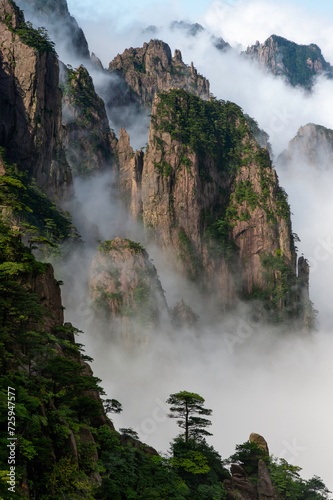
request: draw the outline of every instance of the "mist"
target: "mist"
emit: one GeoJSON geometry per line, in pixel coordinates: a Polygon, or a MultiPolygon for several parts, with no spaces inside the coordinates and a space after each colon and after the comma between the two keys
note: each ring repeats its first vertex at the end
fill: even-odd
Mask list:
{"type": "MultiPolygon", "coordinates": [[[[213,308],[208,310],[197,289],[178,275],[155,246],[145,240],[142,226],[131,218],[120,202],[112,173],[108,172],[87,180],[75,179],[76,197],[68,207],[85,242],[85,249],[71,255],[57,272],[57,277],[64,280],[63,297],[66,308],[65,318],[83,331],[78,340],[85,345],[86,353],[94,358],[93,368],[109,398],[116,398],[123,404],[124,412],[112,418],[116,427],[131,427],[138,432],[140,439],[163,453],[167,452],[170,442],[179,432],[175,421],[166,417],[168,410],[165,401],[170,394],[183,389],[201,394],[206,400],[206,406],[213,409],[210,443],[226,458],[234,452],[235,446],[248,440],[251,431],[264,435],[272,454],[302,467],[301,477],[308,478],[318,474],[332,491],[331,455],[333,402],[330,397],[333,368],[331,364],[333,316],[331,304],[333,267],[333,204],[331,193],[333,171],[329,167],[319,170],[297,157],[287,166],[279,162],[277,169],[281,185],[286,189],[293,214],[293,230],[300,236],[299,255],[304,254],[311,266],[310,297],[318,311],[317,332],[310,337],[255,323],[247,306],[242,303],[234,316],[222,316],[213,308]],[[171,334],[162,328],[152,339],[146,351],[128,352],[94,329],[94,312],[89,299],[87,286],[90,263],[100,240],[109,240],[117,236],[129,238],[144,244],[155,264],[170,308],[182,298],[200,315],[199,335],[186,328],[171,334]]],[[[193,62],[198,71],[210,80],[211,92],[220,99],[234,101],[269,134],[275,159],[283,151],[302,125],[311,122],[333,128],[333,82],[318,77],[311,94],[287,85],[284,80],[263,72],[256,63],[244,59],[239,53],[257,40],[261,42],[274,33],[299,43],[317,43],[328,61],[333,62],[332,26],[329,20],[310,15],[296,7],[271,1],[213,2],[202,19],[187,19],[202,24],[207,30],[192,38],[180,30],[169,30],[169,24],[182,12],[161,7],[154,12],[143,9],[134,25],[117,25],[117,19],[101,16],[102,2],[98,8],[98,15],[78,19],[86,34],[90,46],[106,67],[116,54],[131,46],[140,47],[152,37],[143,31],[150,23],[158,27],[156,36],[168,43],[172,50],[181,49],[185,63],[193,62]],[[212,34],[223,37],[234,48],[222,54],[212,45],[212,34]]],[[[126,108],[128,129],[133,147],[144,147],[148,121],[139,119],[126,108]]],[[[97,90],[101,97],[110,77],[91,70],[97,90]]],[[[63,52],[58,51],[63,62],[77,66],[80,62],[63,52]]],[[[110,125],[118,132],[110,114],[110,125]]],[[[88,2],[85,12],[92,12],[88,2]]]]}

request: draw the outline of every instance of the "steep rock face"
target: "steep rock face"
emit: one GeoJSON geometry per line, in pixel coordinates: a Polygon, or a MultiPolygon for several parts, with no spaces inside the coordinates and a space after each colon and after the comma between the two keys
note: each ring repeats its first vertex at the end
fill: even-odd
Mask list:
{"type": "Polygon", "coordinates": [[[98,170],[103,170],[113,162],[117,143],[116,135],[110,129],[103,100],[96,94],[92,79],[85,67],[80,66],[76,71],[61,65],[61,87],[63,91],[63,109],[64,143],[68,161],[74,174],[88,174],[98,170]]]}
{"type": "Polygon", "coordinates": [[[318,74],[326,73],[332,76],[332,69],[329,63],[326,62],[322,55],[320,48],[316,44],[304,45],[299,45],[280,36],[272,35],[261,45],[258,40],[256,44],[248,48],[243,54],[258,61],[262,67],[270,71],[276,75],[284,75],[291,85],[300,85],[308,89],[312,86],[314,76],[318,74]]]}
{"type": "Polygon", "coordinates": [[[299,129],[296,136],[289,142],[288,149],[281,153],[277,160],[278,164],[282,166],[286,166],[291,162],[295,161],[310,164],[317,168],[331,168],[333,161],[333,131],[323,126],[310,123],[304,126],[299,129]]]}
{"type": "Polygon", "coordinates": [[[166,325],[169,321],[169,313],[162,288],[157,275],[155,268],[151,262],[147,253],[141,245],[132,241],[115,238],[114,240],[104,242],[100,247],[92,262],[90,272],[89,285],[90,295],[99,319],[105,324],[104,331],[109,335],[111,330],[113,336],[128,347],[144,345],[155,335],[162,324],[166,325]]]}
{"type": "MultiPolygon", "coordinates": [[[[140,204],[131,204],[133,215],[142,216],[145,226],[169,256],[177,257],[179,271],[204,285],[205,289],[215,293],[221,305],[227,307],[233,305],[239,296],[253,294],[258,288],[266,292],[279,308],[284,308],[286,297],[273,297],[278,284],[281,268],[295,278],[296,266],[293,238],[291,233],[289,208],[284,191],[279,187],[276,174],[272,167],[267,150],[260,147],[252,135],[249,124],[239,108],[235,104],[212,101],[205,102],[181,90],[172,90],[156,98],[153,106],[148,149],[144,156],[141,185],[142,199],[142,213],[140,204]],[[274,268],[269,276],[266,267],[274,268]]],[[[137,183],[133,196],[141,190],[137,183]]]]}
{"type": "Polygon", "coordinates": [[[51,196],[66,197],[72,192],[72,179],[71,172],[64,153],[62,142],[61,103],[61,93],[58,86],[59,80],[59,70],[57,58],[50,43],[45,40],[41,35],[25,25],[22,13],[8,0],[1,0],[0,7],[0,74],[1,78],[0,97],[1,110],[0,125],[0,145],[5,148],[9,162],[17,164],[20,170],[28,171],[30,176],[35,178],[39,187],[45,188],[51,196]]]}
{"type": "Polygon", "coordinates": [[[176,49],[174,57],[172,57],[170,47],[164,42],[157,40],[152,40],[148,43],[145,43],[142,48],[134,48],[126,49],[122,55],[118,54],[115,58],[109,65],[109,71],[114,72],[123,77],[130,88],[131,88],[139,103],[146,106],[151,106],[155,93],[168,90],[172,88],[183,88],[207,100],[210,96],[209,87],[209,82],[205,78],[198,74],[192,63],[190,67],[183,63],[180,51],[176,49]]]}
{"type": "MultiPolygon", "coordinates": [[[[231,465],[231,480],[224,480],[224,485],[228,492],[227,500],[279,500],[280,496],[273,486],[269,471],[265,461],[269,456],[268,446],[266,440],[260,435],[256,433],[251,433],[249,442],[256,443],[259,448],[264,451],[266,458],[261,458],[253,452],[251,465],[249,469],[249,456],[245,461],[247,465],[242,461],[242,466],[236,463],[231,465]],[[250,475],[245,471],[248,470],[250,475]]],[[[262,457],[262,450],[260,454],[262,457]]]]}
{"type": "Polygon", "coordinates": [[[87,41],[82,30],[78,25],[74,17],[70,15],[66,0],[17,0],[16,2],[19,7],[24,10],[26,18],[39,24],[46,27],[50,35],[51,39],[64,46],[65,51],[82,60],[89,59],[90,55],[87,41]]]}
{"type": "MultiPolygon", "coordinates": [[[[62,304],[60,285],[54,277],[54,271],[51,264],[47,264],[44,272],[32,277],[30,284],[31,292],[37,295],[39,301],[45,311],[43,330],[49,333],[54,334],[61,339],[62,338],[67,340],[75,346],[75,341],[74,334],[71,333],[72,324],[68,323],[64,324],[64,308],[62,304]],[[62,327],[66,327],[62,334],[62,327]]],[[[107,419],[103,412],[99,415],[93,423],[98,426],[106,424],[113,429],[112,423],[107,419]]],[[[89,377],[93,375],[92,368],[79,356],[79,361],[83,368],[83,373],[89,377]]],[[[100,396],[98,392],[94,390],[89,390],[84,392],[85,395],[96,401],[102,406],[100,396]]],[[[66,357],[64,350],[58,343],[57,346],[58,354],[63,357],[66,357]]]]}
{"type": "Polygon", "coordinates": [[[142,202],[141,187],[142,179],[143,161],[144,155],[142,150],[134,152],[130,144],[130,139],[125,129],[121,128],[119,134],[119,140],[117,146],[117,151],[119,166],[119,184],[123,199],[128,206],[131,214],[136,218],[142,211],[142,202]]]}
{"type": "Polygon", "coordinates": [[[227,490],[228,494],[228,500],[257,500],[258,498],[256,489],[249,479],[246,472],[241,466],[236,464],[231,464],[231,473],[232,477],[231,480],[225,480],[224,485],[227,490]]]}
{"type": "Polygon", "coordinates": [[[54,277],[53,267],[49,264],[48,264],[44,273],[40,274],[33,278],[31,282],[32,286],[32,292],[38,295],[41,305],[44,307],[48,314],[45,319],[45,322],[43,326],[50,334],[55,327],[64,325],[64,309],[62,305],[60,286],[54,277]]]}
{"type": "Polygon", "coordinates": [[[258,467],[258,482],[257,486],[258,496],[258,500],[273,500],[279,498],[272,484],[272,481],[270,477],[268,469],[266,465],[263,460],[259,460],[258,467]]]}

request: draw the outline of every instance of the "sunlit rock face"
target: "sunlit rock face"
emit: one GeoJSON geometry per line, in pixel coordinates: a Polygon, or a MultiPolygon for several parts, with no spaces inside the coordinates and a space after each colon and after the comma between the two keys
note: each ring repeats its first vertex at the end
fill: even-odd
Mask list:
{"type": "Polygon", "coordinates": [[[239,107],[231,103],[204,101],[182,90],[171,90],[156,97],[153,104],[147,151],[133,153],[125,130],[120,135],[120,190],[133,216],[142,220],[148,234],[163,250],[167,258],[175,263],[179,273],[194,281],[214,298],[224,310],[235,305],[240,298],[259,298],[271,303],[279,311],[288,311],[287,315],[297,317],[296,257],[286,194],[280,186],[267,149],[260,147],[252,132],[252,121],[245,117],[239,107]]]}
{"type": "Polygon", "coordinates": [[[115,238],[114,240],[104,242],[99,248],[91,264],[89,283],[89,288],[94,310],[96,314],[96,320],[101,327],[103,332],[111,339],[116,340],[129,348],[146,344],[161,333],[162,326],[165,330],[170,323],[170,317],[163,290],[155,268],[146,252],[140,244],[126,239],[115,238]]]}
{"type": "Polygon", "coordinates": [[[134,48],[126,49],[122,55],[118,54],[109,65],[109,71],[110,71],[122,76],[134,94],[139,103],[146,106],[151,106],[156,92],[166,91],[172,88],[182,88],[204,99],[208,99],[210,96],[208,80],[202,76],[198,74],[192,63],[188,67],[182,60],[182,56],[180,51],[176,50],[173,58],[169,46],[161,40],[152,40],[148,43],[145,43],[142,48],[134,48]]]}

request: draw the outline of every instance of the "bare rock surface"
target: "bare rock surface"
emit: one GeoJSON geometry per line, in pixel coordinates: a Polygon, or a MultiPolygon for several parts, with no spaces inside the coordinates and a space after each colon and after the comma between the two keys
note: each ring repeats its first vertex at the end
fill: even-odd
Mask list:
{"type": "MultiPolygon", "coordinates": [[[[36,179],[38,186],[45,189],[51,197],[63,198],[72,194],[72,177],[70,168],[67,162],[62,142],[61,103],[61,92],[59,88],[59,69],[57,57],[49,44],[45,44],[41,38],[36,35],[33,42],[28,37],[20,37],[16,32],[19,26],[24,26],[24,18],[22,12],[8,0],[0,0],[0,104],[1,108],[0,123],[0,145],[4,147],[9,161],[17,164],[20,170],[29,172],[30,177],[36,179]]],[[[26,28],[28,34],[30,28],[26,28]]]]}
{"type": "Polygon", "coordinates": [[[198,74],[192,63],[189,67],[183,62],[181,52],[177,49],[173,57],[169,46],[161,40],[152,40],[148,43],[145,43],[142,48],[130,48],[125,50],[123,54],[118,54],[109,65],[109,71],[114,72],[123,77],[128,85],[134,93],[139,103],[146,106],[151,106],[156,93],[174,88],[183,88],[202,98],[207,99],[210,97],[209,86],[208,80],[202,76],[198,74]]]}

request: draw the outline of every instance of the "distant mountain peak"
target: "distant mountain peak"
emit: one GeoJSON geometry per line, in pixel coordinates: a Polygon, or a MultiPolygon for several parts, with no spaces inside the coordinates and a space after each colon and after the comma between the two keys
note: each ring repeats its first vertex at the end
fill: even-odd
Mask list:
{"type": "Polygon", "coordinates": [[[291,85],[304,87],[305,89],[310,90],[317,75],[323,74],[327,73],[327,76],[332,77],[332,67],[324,58],[320,49],[316,44],[312,43],[308,45],[301,45],[280,36],[273,34],[263,43],[257,42],[246,50],[243,54],[244,55],[258,61],[262,67],[276,75],[284,76],[291,85]]]}

